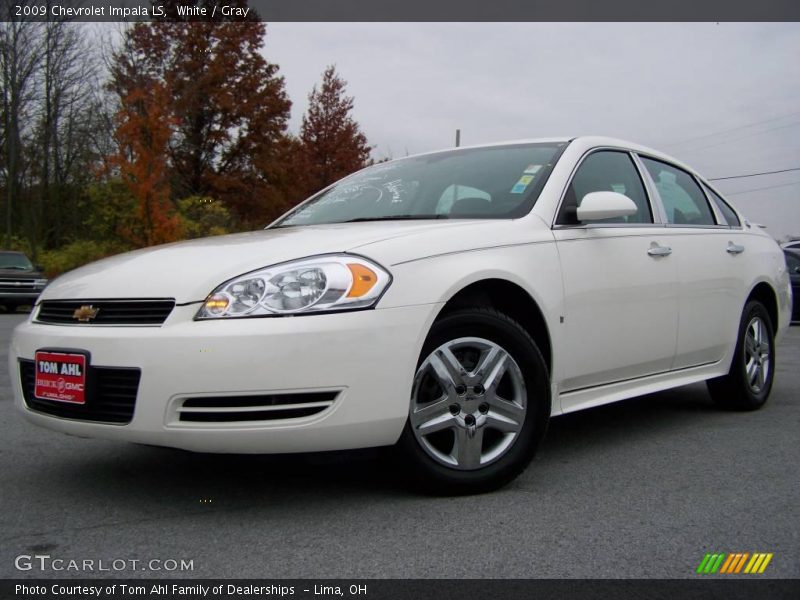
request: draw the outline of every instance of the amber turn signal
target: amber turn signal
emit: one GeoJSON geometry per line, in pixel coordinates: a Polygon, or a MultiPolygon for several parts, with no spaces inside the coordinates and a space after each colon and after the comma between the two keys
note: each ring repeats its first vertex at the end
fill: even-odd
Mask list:
{"type": "Polygon", "coordinates": [[[229,301],[227,297],[221,294],[215,294],[207,299],[205,302],[205,309],[211,314],[218,314],[224,312],[227,308],[229,304],[229,301]]]}
{"type": "Polygon", "coordinates": [[[366,294],[373,288],[377,281],[377,274],[372,270],[361,264],[348,263],[347,265],[353,277],[353,282],[349,291],[346,297],[353,298],[363,297],[366,294]]]}

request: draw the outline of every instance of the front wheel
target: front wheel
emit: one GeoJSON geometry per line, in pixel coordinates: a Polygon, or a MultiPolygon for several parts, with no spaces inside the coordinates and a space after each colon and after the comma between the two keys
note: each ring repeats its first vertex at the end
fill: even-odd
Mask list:
{"type": "Polygon", "coordinates": [[[707,381],[707,387],[714,402],[725,408],[737,410],[755,410],[764,405],[770,393],[773,384],[775,365],[775,346],[772,322],[766,309],[759,301],[750,301],[745,307],[740,324],[739,335],[728,375],[707,381]]]}
{"type": "Polygon", "coordinates": [[[408,420],[398,445],[403,463],[418,484],[430,491],[448,494],[478,493],[498,488],[516,477],[530,461],[545,432],[550,413],[550,391],[547,367],[534,341],[519,324],[507,316],[492,309],[468,309],[450,313],[435,323],[423,347],[413,383],[408,420]]]}

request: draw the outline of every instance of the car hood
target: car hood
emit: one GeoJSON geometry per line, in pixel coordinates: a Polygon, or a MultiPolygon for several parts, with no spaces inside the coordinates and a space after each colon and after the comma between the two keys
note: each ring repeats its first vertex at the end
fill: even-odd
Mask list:
{"type": "MultiPolygon", "coordinates": [[[[374,222],[279,228],[186,241],[143,249],[107,258],[66,273],[52,282],[41,296],[41,300],[56,299],[174,298],[178,304],[201,301],[217,286],[227,280],[244,273],[281,262],[327,253],[358,252],[358,247],[379,248],[383,241],[396,240],[401,237],[434,235],[444,229],[474,226],[485,221],[453,220],[455,221],[374,222]]],[[[425,246],[415,240],[413,246],[421,254],[425,246]]],[[[364,256],[380,259],[372,252],[364,252],[364,256]]]]}

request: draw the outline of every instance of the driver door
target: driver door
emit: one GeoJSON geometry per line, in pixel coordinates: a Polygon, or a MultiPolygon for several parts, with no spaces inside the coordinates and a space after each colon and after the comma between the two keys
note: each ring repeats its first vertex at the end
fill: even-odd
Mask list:
{"type": "MultiPolygon", "coordinates": [[[[565,193],[553,230],[563,274],[564,302],[562,329],[565,355],[571,359],[561,369],[560,393],[570,392],[669,371],[675,354],[678,313],[677,268],[668,245],[664,226],[656,220],[638,167],[629,152],[614,150],[597,150],[586,156],[576,171],[565,193]],[[636,203],[637,212],[627,217],[580,223],[576,220],[575,209],[586,194],[596,191],[612,191],[624,194],[636,203]]],[[[569,410],[569,399],[562,399],[562,409],[569,410]]]]}

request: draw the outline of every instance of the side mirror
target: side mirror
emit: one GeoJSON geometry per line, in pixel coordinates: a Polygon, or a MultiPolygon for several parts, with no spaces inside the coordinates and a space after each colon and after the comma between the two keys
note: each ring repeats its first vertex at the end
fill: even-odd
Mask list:
{"type": "Polygon", "coordinates": [[[580,205],[576,211],[576,216],[579,221],[586,221],[616,218],[632,215],[636,213],[638,209],[635,203],[628,197],[620,193],[608,191],[598,191],[589,193],[584,196],[580,205]]]}
{"type": "Polygon", "coordinates": [[[37,271],[42,272],[44,271],[44,267],[41,265],[35,265],[34,268],[37,271]]]}

